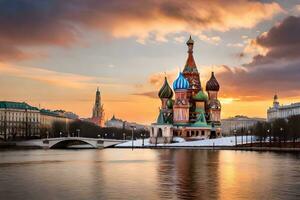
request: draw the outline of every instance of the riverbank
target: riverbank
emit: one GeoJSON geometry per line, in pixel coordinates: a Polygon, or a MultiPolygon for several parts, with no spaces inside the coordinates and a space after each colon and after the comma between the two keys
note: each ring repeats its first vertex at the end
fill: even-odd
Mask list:
{"type": "MultiPolygon", "coordinates": [[[[284,147],[283,142],[281,147],[279,146],[272,146],[264,145],[270,143],[262,143],[262,144],[257,141],[251,141],[251,136],[244,137],[238,136],[237,137],[231,136],[232,137],[227,137],[212,139],[192,141],[183,141],[175,143],[165,144],[150,144],[148,139],[140,139],[132,141],[128,141],[114,146],[114,148],[135,148],[166,149],[185,149],[220,150],[235,150],[258,151],[274,151],[295,152],[300,152],[299,144],[294,149],[291,145],[284,147]]],[[[253,135],[252,139],[255,137],[253,135]]]]}

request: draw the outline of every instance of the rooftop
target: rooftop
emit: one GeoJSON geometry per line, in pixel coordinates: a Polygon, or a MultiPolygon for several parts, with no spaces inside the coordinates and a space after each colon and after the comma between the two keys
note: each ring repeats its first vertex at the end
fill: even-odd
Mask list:
{"type": "Polygon", "coordinates": [[[24,102],[20,102],[4,101],[0,101],[0,108],[7,109],[15,109],[30,110],[34,110],[38,111],[39,109],[35,107],[31,106],[28,104],[24,102]]]}

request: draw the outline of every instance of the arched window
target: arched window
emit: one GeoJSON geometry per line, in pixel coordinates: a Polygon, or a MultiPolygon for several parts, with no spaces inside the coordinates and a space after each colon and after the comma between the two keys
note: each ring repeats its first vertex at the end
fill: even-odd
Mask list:
{"type": "Polygon", "coordinates": [[[158,130],[157,137],[162,137],[162,129],[160,127],[158,130]]]}

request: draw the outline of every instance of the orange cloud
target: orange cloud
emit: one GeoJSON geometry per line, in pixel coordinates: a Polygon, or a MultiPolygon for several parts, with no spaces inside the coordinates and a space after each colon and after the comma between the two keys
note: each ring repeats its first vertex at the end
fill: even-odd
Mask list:
{"type": "Polygon", "coordinates": [[[144,1],[134,0],[129,1],[115,0],[106,1],[102,0],[97,1],[91,0],[76,0],[66,1],[46,0],[46,4],[38,0],[26,1],[15,1],[5,0],[1,2],[0,13],[7,13],[0,16],[1,27],[0,38],[0,60],[9,59],[16,59],[27,58],[24,47],[28,47],[46,45],[69,46],[78,41],[81,36],[81,30],[99,30],[115,37],[122,38],[135,37],[139,43],[145,43],[151,35],[156,41],[163,42],[167,41],[167,35],[187,31],[195,35],[205,41],[216,44],[220,41],[220,37],[216,36],[207,37],[203,32],[212,30],[219,31],[227,31],[231,29],[244,28],[251,28],[258,24],[259,22],[270,19],[275,15],[283,11],[278,3],[266,3],[249,0],[219,0],[209,1],[205,0],[193,1],[189,0],[185,1],[179,0],[170,1],[162,0],[148,0],[144,1]],[[11,56],[6,55],[10,52],[11,56]]]}

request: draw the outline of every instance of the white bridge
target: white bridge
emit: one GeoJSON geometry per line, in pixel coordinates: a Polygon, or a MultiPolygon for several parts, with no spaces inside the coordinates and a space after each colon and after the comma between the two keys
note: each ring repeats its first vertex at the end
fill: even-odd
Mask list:
{"type": "Polygon", "coordinates": [[[43,146],[43,147],[48,148],[64,148],[72,146],[77,145],[87,144],[91,146],[91,148],[103,148],[113,146],[117,144],[125,142],[124,140],[107,139],[99,138],[94,138],[76,137],[61,137],[57,138],[50,138],[44,139],[42,140],[43,146]]]}

